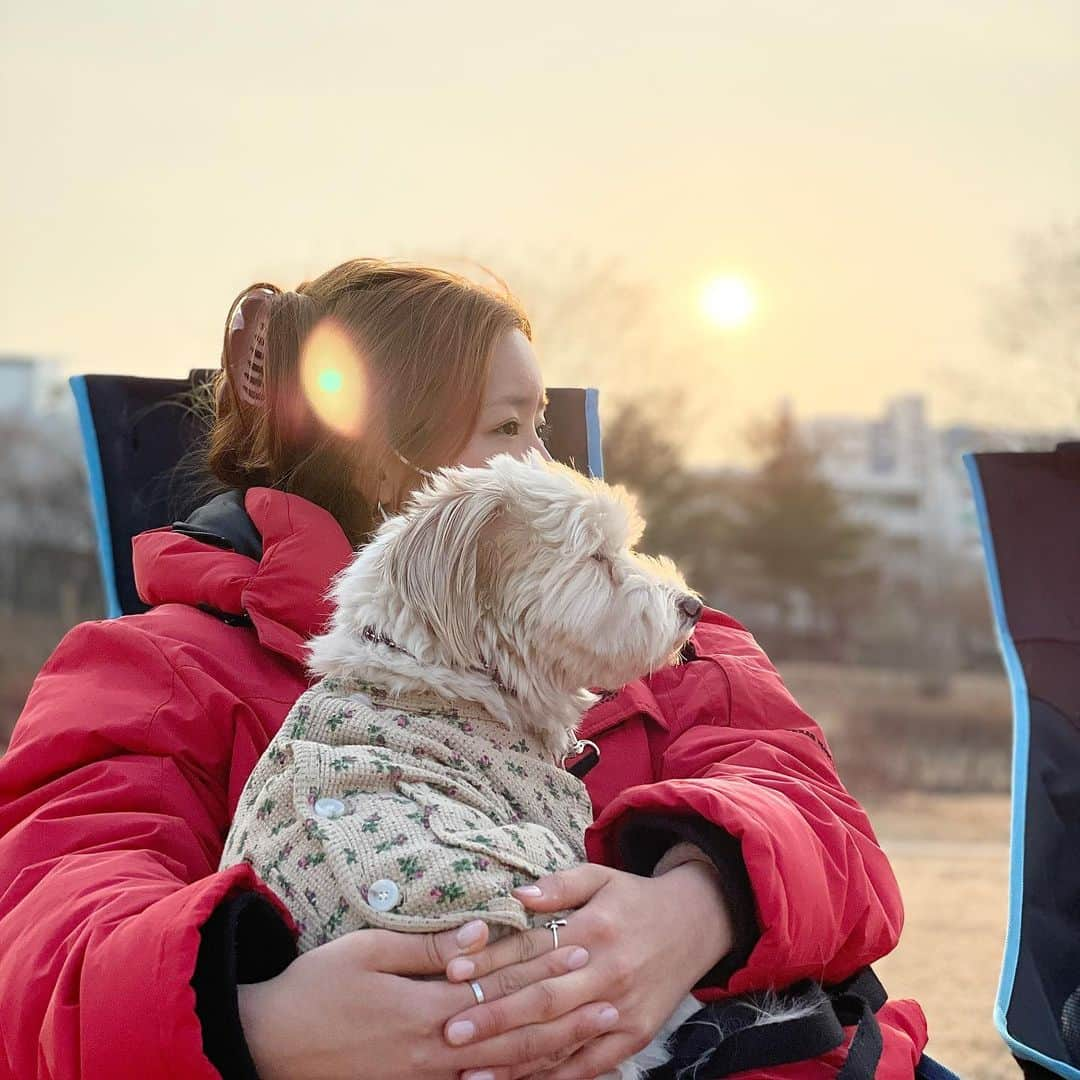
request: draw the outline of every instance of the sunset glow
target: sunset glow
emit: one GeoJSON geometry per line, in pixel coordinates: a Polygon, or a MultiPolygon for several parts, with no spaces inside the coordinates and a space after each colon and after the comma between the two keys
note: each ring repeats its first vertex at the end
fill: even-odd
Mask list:
{"type": "Polygon", "coordinates": [[[701,301],[702,310],[708,320],[721,329],[736,329],[748,323],[754,315],[757,305],[755,297],[748,283],[741,278],[732,276],[721,276],[713,279],[708,283],[703,291],[701,301]]]}

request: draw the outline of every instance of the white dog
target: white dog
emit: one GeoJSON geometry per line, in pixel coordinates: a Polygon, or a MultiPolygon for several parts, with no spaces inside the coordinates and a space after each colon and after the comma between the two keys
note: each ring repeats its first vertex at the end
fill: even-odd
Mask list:
{"type": "Polygon", "coordinates": [[[626,489],[593,480],[533,453],[524,462],[502,454],[480,469],[444,469],[414,496],[405,514],[389,519],[336,582],[332,594],[337,606],[329,631],[311,642],[311,670],[324,675],[365,675],[395,691],[427,689],[447,699],[476,702],[509,727],[535,731],[554,756],[564,755],[574,743],[580,716],[597,700],[588,688],[615,689],[676,660],[703,608],[670,560],[649,558],[632,551],[645,527],[626,489]],[[396,651],[374,646],[364,631],[374,627],[401,648],[396,651]]]}
{"type": "MultiPolygon", "coordinates": [[[[300,699],[247,782],[221,864],[247,860],[284,895],[301,924],[302,949],[364,925],[418,931],[444,929],[480,916],[496,931],[531,926],[531,916],[509,892],[513,887],[584,859],[583,834],[592,810],[583,785],[559,765],[575,744],[575,729],[584,711],[596,700],[590,688],[615,689],[676,659],[700,615],[701,604],[671,563],[633,552],[643,526],[626,492],[534,456],[524,461],[500,455],[483,468],[450,468],[437,473],[400,516],[388,519],[332,586],[335,612],[328,630],[311,643],[311,670],[327,677],[300,699]]],[[[664,1044],[678,1025],[701,1007],[691,995],[649,1047],[620,1067],[620,1077],[631,1078],[669,1059],[664,1044]]]]}

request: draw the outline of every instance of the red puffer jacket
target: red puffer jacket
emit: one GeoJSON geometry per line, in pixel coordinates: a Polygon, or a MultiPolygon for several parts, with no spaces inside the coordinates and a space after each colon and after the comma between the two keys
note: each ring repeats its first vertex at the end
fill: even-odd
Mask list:
{"type": "MultiPolygon", "coordinates": [[[[290,945],[292,922],[248,866],[216,870],[232,814],[249,773],[306,683],[302,670],[305,641],[329,616],[323,591],[352,554],[342,531],[328,513],[301,499],[261,488],[246,494],[245,508],[263,542],[260,561],[166,528],[135,540],[136,577],[141,594],[155,608],[144,615],[79,625],[65,637],[36,680],[0,770],[0,1075],[15,1078],[211,1078],[219,1074],[204,1052],[199,968],[205,968],[206,929],[216,912],[245,895],[276,916],[290,945]]],[[[582,734],[598,743],[602,757],[586,778],[598,818],[587,839],[590,857],[647,874],[666,844],[687,836],[714,851],[728,886],[744,911],[741,954],[721,965],[699,996],[710,998],[810,977],[836,983],[895,947],[903,918],[896,882],[866,817],[838,780],[820,731],[795,703],[748,632],[726,615],[708,611],[694,635],[690,662],[631,685],[587,714],[582,734]]],[[[892,1002],[878,1013],[885,1042],[878,1077],[909,1080],[926,1040],[925,1021],[914,1002],[892,1002]]],[[[845,1054],[839,1049],[824,1059],[758,1074],[761,1079],[832,1077],[845,1054]]]]}

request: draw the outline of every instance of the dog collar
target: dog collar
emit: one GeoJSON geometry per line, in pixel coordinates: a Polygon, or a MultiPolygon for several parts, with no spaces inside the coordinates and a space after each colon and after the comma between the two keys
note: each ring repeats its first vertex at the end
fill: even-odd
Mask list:
{"type": "MultiPolygon", "coordinates": [[[[382,645],[409,657],[416,662],[416,658],[411,652],[371,626],[365,626],[361,633],[363,639],[373,643],[382,645]]],[[[496,668],[490,665],[483,665],[470,669],[487,675],[501,692],[515,698],[518,696],[516,690],[506,685],[496,668]]]]}

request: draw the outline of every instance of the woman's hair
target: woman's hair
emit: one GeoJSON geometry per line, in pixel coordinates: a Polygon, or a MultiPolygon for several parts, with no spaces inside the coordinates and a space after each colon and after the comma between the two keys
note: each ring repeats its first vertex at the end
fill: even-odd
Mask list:
{"type": "MultiPolygon", "coordinates": [[[[504,285],[501,294],[455,274],[421,266],[359,258],[345,263],[288,293],[264,288],[262,303],[268,304],[265,345],[261,350],[261,401],[237,383],[238,358],[229,356],[236,307],[260,285],[250,286],[235,299],[226,325],[222,369],[211,383],[212,416],[204,463],[212,476],[227,488],[272,487],[300,495],[331,512],[354,544],[359,542],[379,524],[376,503],[380,475],[402,476],[401,457],[418,468],[434,468],[453,460],[469,440],[476,423],[495,345],[506,333],[517,329],[531,338],[528,318],[504,285]],[[314,328],[329,325],[348,339],[349,352],[362,363],[367,421],[357,433],[337,430],[320,418],[302,385],[302,351],[314,328]]],[[[417,477],[409,474],[398,487],[391,509],[399,503],[417,477]]]]}

